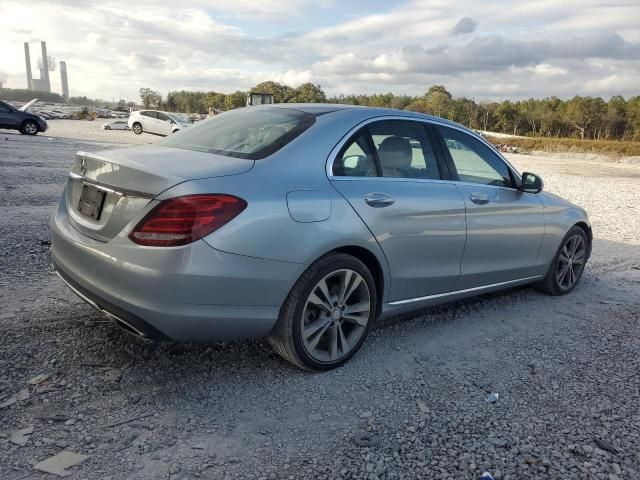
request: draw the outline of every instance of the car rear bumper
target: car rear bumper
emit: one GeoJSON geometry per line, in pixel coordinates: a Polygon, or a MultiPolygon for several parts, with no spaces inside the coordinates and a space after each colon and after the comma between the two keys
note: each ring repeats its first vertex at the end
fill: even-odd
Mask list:
{"type": "Polygon", "coordinates": [[[202,240],[183,247],[163,248],[139,246],[130,241],[124,232],[106,243],[91,239],[77,231],[68,221],[65,204],[62,200],[51,220],[51,254],[56,271],[71,288],[84,299],[108,315],[122,327],[128,326],[139,332],[138,336],[150,339],[169,339],[185,341],[204,341],[232,340],[266,335],[276,322],[280,308],[290,289],[304,268],[301,264],[268,260],[231,254],[215,250],[202,240]]]}

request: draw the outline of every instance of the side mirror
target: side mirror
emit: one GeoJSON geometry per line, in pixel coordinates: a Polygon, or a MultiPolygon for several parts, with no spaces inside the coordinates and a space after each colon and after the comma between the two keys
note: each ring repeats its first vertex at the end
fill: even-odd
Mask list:
{"type": "Polygon", "coordinates": [[[523,192],[536,194],[542,191],[543,187],[543,182],[542,178],[535,174],[528,172],[524,172],[522,175],[522,181],[519,190],[523,192]]]}

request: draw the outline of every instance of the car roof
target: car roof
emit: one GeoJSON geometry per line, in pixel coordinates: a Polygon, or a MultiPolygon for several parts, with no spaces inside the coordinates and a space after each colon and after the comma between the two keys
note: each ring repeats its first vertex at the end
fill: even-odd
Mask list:
{"type": "Polygon", "coordinates": [[[315,115],[321,115],[348,111],[351,114],[362,119],[372,118],[380,116],[397,116],[425,120],[429,120],[443,124],[447,124],[459,128],[461,127],[473,133],[473,131],[462,125],[452,121],[443,118],[408,110],[403,110],[388,108],[343,104],[311,103],[281,103],[277,104],[266,104],[249,108],[283,108],[292,109],[315,115]]]}

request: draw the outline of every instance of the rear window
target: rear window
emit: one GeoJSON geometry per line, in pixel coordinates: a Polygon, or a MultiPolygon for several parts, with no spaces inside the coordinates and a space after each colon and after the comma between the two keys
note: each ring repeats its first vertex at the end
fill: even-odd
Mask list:
{"type": "Polygon", "coordinates": [[[311,126],[315,121],[315,116],[301,111],[282,108],[248,107],[231,111],[218,115],[192,126],[185,128],[169,137],[161,143],[166,146],[217,154],[233,157],[254,160],[261,159],[272,154],[287,144],[311,126]]]}

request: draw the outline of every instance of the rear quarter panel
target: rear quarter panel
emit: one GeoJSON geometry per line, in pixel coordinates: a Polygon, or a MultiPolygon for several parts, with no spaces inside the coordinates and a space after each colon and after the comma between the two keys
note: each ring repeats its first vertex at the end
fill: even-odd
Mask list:
{"type": "Polygon", "coordinates": [[[364,248],[373,253],[382,267],[385,281],[389,280],[386,260],[377,242],[366,226],[344,198],[330,184],[325,171],[326,160],[331,150],[352,124],[348,121],[342,123],[338,117],[329,121],[321,115],[315,125],[295,140],[268,158],[256,161],[254,166],[249,172],[233,176],[190,181],[176,186],[163,193],[158,199],[196,193],[229,193],[247,200],[247,207],[237,218],[205,238],[206,242],[217,250],[236,254],[308,265],[327,252],[341,247],[354,246],[364,248]],[[292,216],[287,203],[287,194],[301,191],[315,192],[317,198],[326,198],[330,205],[329,215],[323,214],[311,221],[296,221],[292,216]]]}

